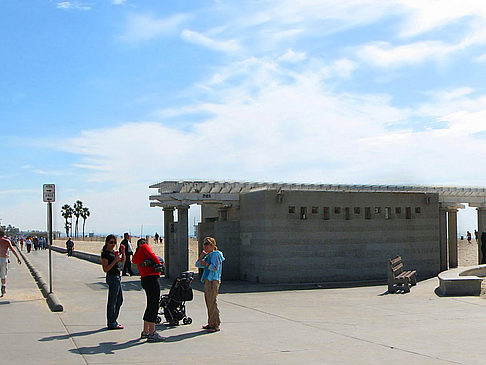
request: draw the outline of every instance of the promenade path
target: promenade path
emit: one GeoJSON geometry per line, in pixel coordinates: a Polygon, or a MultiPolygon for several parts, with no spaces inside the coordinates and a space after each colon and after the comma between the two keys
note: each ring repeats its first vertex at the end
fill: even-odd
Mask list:
{"type": "MultiPolygon", "coordinates": [[[[51,313],[26,267],[11,264],[7,297],[0,299],[0,364],[9,364],[214,364],[485,364],[486,355],[486,301],[480,297],[439,297],[433,292],[437,285],[437,278],[420,282],[407,294],[387,295],[385,286],[333,289],[285,290],[281,287],[224,282],[219,300],[222,317],[222,332],[208,335],[201,327],[206,318],[203,295],[197,283],[193,302],[187,303],[187,312],[193,319],[192,325],[170,328],[160,325],[159,330],[168,340],[163,343],[149,343],[139,340],[145,297],[140,287],[138,277],[123,277],[124,300],[119,321],[126,329],[119,331],[105,331],[105,311],[107,291],[101,266],[53,252],[54,269],[54,291],[64,306],[64,312],[51,313]]],[[[32,264],[47,278],[48,251],[37,251],[27,255],[32,264]]],[[[166,289],[171,282],[162,278],[162,284],[166,289]]]]}

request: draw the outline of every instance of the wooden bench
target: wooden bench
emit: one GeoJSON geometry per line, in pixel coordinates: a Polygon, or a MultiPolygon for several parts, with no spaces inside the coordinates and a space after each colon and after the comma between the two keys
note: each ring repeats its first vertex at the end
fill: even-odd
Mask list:
{"type": "Polygon", "coordinates": [[[403,265],[401,257],[398,256],[393,259],[389,260],[388,265],[388,293],[396,293],[397,289],[401,289],[405,292],[410,292],[410,286],[416,285],[416,270],[405,271],[403,265]]]}

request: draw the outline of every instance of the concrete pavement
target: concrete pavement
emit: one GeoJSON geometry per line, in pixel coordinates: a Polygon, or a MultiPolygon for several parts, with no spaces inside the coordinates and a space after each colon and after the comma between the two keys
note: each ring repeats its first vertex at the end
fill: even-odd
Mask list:
{"type": "MultiPolygon", "coordinates": [[[[187,303],[187,312],[193,319],[192,325],[169,328],[158,326],[163,336],[168,337],[167,342],[151,344],[139,340],[146,295],[141,290],[139,277],[123,277],[124,300],[119,321],[126,329],[119,331],[105,331],[105,311],[107,291],[101,266],[53,252],[54,269],[54,291],[64,306],[64,313],[51,313],[25,266],[11,264],[7,297],[0,299],[1,364],[35,363],[44,364],[132,364],[136,363],[169,364],[213,363],[220,364],[483,364],[486,357],[486,351],[482,345],[486,340],[486,301],[479,297],[438,297],[434,292],[438,282],[436,278],[421,282],[407,294],[387,295],[385,285],[340,289],[283,290],[279,287],[241,283],[223,282],[219,301],[222,318],[222,332],[209,335],[200,328],[207,318],[201,286],[196,282],[194,300],[187,303]]],[[[28,256],[32,264],[47,277],[47,251],[34,251],[28,256]]],[[[172,281],[161,279],[162,286],[167,289],[172,281]]]]}

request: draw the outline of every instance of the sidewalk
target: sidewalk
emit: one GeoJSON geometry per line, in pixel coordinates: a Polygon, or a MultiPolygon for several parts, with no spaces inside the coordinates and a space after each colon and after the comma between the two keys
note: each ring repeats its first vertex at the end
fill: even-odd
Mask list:
{"type": "MultiPolygon", "coordinates": [[[[223,282],[219,303],[222,316],[222,332],[210,335],[200,329],[206,318],[203,293],[195,289],[193,302],[187,303],[187,312],[193,319],[192,325],[169,328],[158,326],[162,335],[168,338],[167,342],[151,344],[139,340],[146,297],[140,287],[139,277],[123,277],[124,300],[119,321],[126,329],[119,331],[105,331],[105,311],[107,291],[101,266],[53,252],[54,270],[54,291],[64,307],[64,313],[51,313],[26,269],[12,264],[9,279],[8,305],[0,305],[2,345],[9,349],[2,352],[2,364],[22,363],[13,351],[22,351],[27,363],[80,364],[192,364],[200,363],[225,364],[484,364],[486,351],[482,345],[486,340],[486,300],[479,297],[440,298],[434,292],[438,279],[421,282],[408,294],[386,295],[386,286],[379,286],[343,289],[286,290],[273,291],[269,286],[258,286],[259,292],[250,292],[246,283],[223,282]],[[34,296],[33,300],[24,302],[13,299],[34,296]]],[[[31,263],[47,277],[47,251],[36,251],[28,255],[31,263]]],[[[163,285],[167,288],[171,282],[162,279],[163,285]]]]}

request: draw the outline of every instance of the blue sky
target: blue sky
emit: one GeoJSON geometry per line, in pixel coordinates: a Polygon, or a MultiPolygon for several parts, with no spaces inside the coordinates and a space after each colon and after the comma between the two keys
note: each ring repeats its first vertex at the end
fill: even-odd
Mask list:
{"type": "MultiPolygon", "coordinates": [[[[45,229],[45,205],[41,200],[42,183],[56,183],[57,190],[56,213],[62,204],[82,200],[92,211],[86,230],[98,232],[139,232],[142,223],[147,234],[162,230],[161,210],[148,207],[149,185],[163,180],[190,179],[362,184],[414,184],[486,186],[486,171],[481,165],[486,149],[486,8],[482,1],[353,0],[345,1],[306,0],[252,1],[175,1],[93,0],[89,1],[7,0],[0,2],[0,118],[3,168],[0,174],[0,220],[25,229],[45,229]]],[[[460,230],[474,229],[474,212],[465,210],[460,218],[460,230]]],[[[54,225],[62,230],[59,213],[54,225]]]]}

